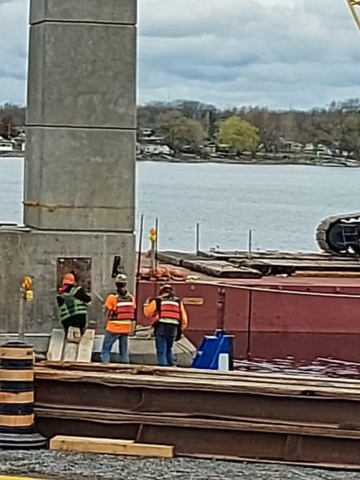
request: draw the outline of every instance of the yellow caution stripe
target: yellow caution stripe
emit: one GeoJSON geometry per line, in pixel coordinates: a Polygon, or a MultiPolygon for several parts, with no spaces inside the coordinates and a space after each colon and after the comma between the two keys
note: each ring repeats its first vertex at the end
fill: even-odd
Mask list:
{"type": "Polygon", "coordinates": [[[40,479],[41,478],[24,477],[5,476],[0,475],[0,480],[48,480],[44,478],[44,477],[40,479]]]}

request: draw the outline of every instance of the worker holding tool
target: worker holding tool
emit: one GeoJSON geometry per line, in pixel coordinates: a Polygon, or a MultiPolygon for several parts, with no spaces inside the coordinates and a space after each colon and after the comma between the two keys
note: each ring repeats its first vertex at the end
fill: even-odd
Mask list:
{"type": "Polygon", "coordinates": [[[182,333],[186,328],[188,324],[188,318],[187,313],[183,304],[179,298],[175,294],[174,288],[170,284],[166,284],[161,287],[159,296],[154,299],[148,299],[145,303],[143,308],[145,316],[151,319],[154,329],[157,357],[159,366],[174,366],[173,348],[174,342],[180,340],[182,333]]]}
{"type": "Polygon", "coordinates": [[[102,360],[105,364],[110,362],[110,356],[113,345],[117,340],[119,343],[120,363],[129,363],[128,342],[128,337],[132,329],[132,323],[135,318],[135,311],[136,307],[135,298],[127,291],[127,277],[123,274],[118,274],[115,279],[116,289],[116,293],[108,296],[105,302],[104,306],[107,313],[108,317],[102,350],[102,360]]]}
{"type": "Polygon", "coordinates": [[[82,334],[84,333],[87,323],[87,316],[88,306],[91,301],[91,297],[86,292],[83,287],[76,285],[75,275],[71,273],[64,274],[64,276],[56,298],[59,311],[59,317],[66,334],[66,336],[70,327],[74,327],[79,328],[82,334]]]}

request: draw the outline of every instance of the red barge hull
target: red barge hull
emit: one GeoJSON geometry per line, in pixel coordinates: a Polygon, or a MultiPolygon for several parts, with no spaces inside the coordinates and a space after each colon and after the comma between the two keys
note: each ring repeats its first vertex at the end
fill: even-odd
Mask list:
{"type": "MultiPolygon", "coordinates": [[[[260,280],[230,280],[218,282],[174,283],[177,294],[186,300],[190,321],[187,336],[197,347],[205,334],[213,334],[217,328],[223,328],[226,332],[234,335],[234,354],[236,358],[259,359],[271,360],[289,357],[293,357],[295,361],[311,362],[320,357],[333,358],[354,362],[360,362],[360,282],[356,279],[304,278],[300,279],[288,278],[281,279],[268,277],[260,280]]],[[[160,283],[141,281],[139,288],[139,305],[148,297],[156,296],[160,283]]],[[[138,321],[145,325],[149,323],[141,314],[138,321]]]]}

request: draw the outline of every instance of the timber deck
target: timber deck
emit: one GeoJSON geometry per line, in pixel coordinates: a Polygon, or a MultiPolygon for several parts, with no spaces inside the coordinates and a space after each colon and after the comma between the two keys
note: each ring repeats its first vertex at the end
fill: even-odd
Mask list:
{"type": "MultiPolygon", "coordinates": [[[[295,277],[299,278],[312,277],[317,278],[321,277],[328,278],[360,278],[360,259],[356,257],[338,257],[323,253],[307,253],[275,252],[269,251],[249,253],[242,251],[231,251],[201,252],[197,255],[188,253],[169,251],[157,252],[157,258],[159,265],[169,269],[175,268],[185,275],[196,275],[201,280],[237,280],[241,279],[252,280],[260,279],[264,277],[295,277]]],[[[148,266],[150,261],[144,257],[142,263],[148,266]]]]}

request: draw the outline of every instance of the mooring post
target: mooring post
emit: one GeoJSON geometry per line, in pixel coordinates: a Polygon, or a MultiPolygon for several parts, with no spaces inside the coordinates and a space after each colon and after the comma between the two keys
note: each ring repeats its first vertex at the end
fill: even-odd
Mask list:
{"type": "Polygon", "coordinates": [[[200,224],[201,223],[197,222],[196,227],[196,255],[199,255],[200,251],[200,224]]]}
{"type": "Polygon", "coordinates": [[[248,258],[251,259],[252,257],[252,230],[249,230],[248,237],[248,258]]]}

